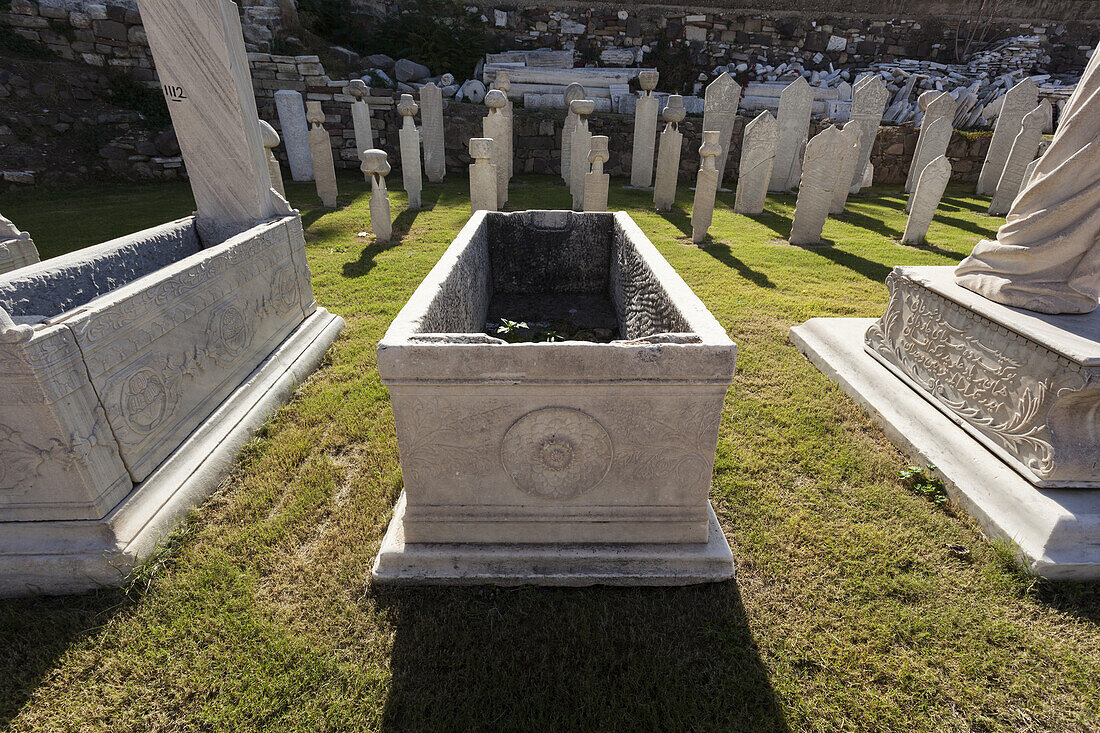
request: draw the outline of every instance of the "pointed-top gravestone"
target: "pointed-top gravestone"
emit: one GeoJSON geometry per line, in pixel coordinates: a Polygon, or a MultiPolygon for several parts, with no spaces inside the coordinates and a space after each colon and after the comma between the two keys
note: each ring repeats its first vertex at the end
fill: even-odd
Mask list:
{"type": "Polygon", "coordinates": [[[563,180],[569,185],[572,179],[570,173],[572,135],[576,125],[577,118],[570,107],[573,101],[584,98],[586,93],[582,85],[575,82],[567,86],[563,96],[565,107],[567,111],[562,133],[560,169],[563,180]]]}
{"type": "Polygon", "coordinates": [[[195,0],[185,3],[174,0],[141,0],[139,8],[197,206],[198,227],[205,238],[218,241],[252,226],[255,222],[290,213],[288,206],[273,193],[237,7],[228,0],[195,0]]]}
{"type": "Polygon", "coordinates": [[[719,172],[719,188],[723,181],[740,99],[741,87],[728,72],[723,72],[705,88],[704,103],[703,130],[718,131],[721,150],[716,161],[716,167],[719,172]]]}
{"type": "Polygon", "coordinates": [[[823,228],[828,216],[833,196],[833,188],[837,183],[835,164],[837,151],[841,148],[844,136],[836,126],[830,126],[811,139],[806,146],[794,217],[789,242],[795,245],[812,245],[820,243],[823,228]]]}
{"type": "Polygon", "coordinates": [[[1004,95],[1000,103],[1000,109],[986,156],[976,188],[978,195],[991,196],[995,194],[1006,162],[1025,115],[1035,109],[1038,103],[1038,86],[1029,78],[1016,84],[1004,95]]]}
{"type": "Polygon", "coordinates": [[[429,81],[420,91],[421,124],[423,137],[423,165],[425,175],[430,183],[441,183],[444,179],[446,167],[443,116],[443,99],[441,89],[429,81]]]}
{"type": "MultiPolygon", "coordinates": [[[[920,132],[905,185],[905,191],[910,194],[915,187],[923,166],[946,151],[946,147],[933,153],[922,151],[928,132],[936,121],[942,118],[948,118],[947,127],[952,128],[957,105],[951,94],[944,92],[924,92],[918,101],[925,100],[924,115],[921,122],[920,132]]],[[[936,128],[937,132],[942,134],[942,128],[936,128]]]]}
{"type": "Polygon", "coordinates": [[[666,126],[660,137],[660,145],[654,189],[654,204],[657,211],[668,211],[674,203],[682,149],[683,134],[679,130],[679,124],[684,120],[686,113],[681,95],[670,95],[662,114],[666,126]]]}
{"type": "Polygon", "coordinates": [[[571,180],[570,187],[574,209],[580,211],[583,207],[584,185],[585,176],[588,171],[588,156],[590,149],[591,134],[589,130],[588,116],[594,111],[595,105],[594,100],[583,99],[570,102],[570,109],[576,118],[570,149],[571,156],[570,171],[571,180]]]}
{"type": "MultiPolygon", "coordinates": [[[[928,124],[922,126],[922,141],[914,158],[912,168],[917,171],[917,177],[931,161],[941,156],[946,155],[953,131],[953,116],[940,116],[928,124]]],[[[918,180],[907,180],[905,188],[911,192],[915,190],[918,180]]],[[[910,195],[907,205],[906,210],[910,210],[914,197],[910,195]]]]}
{"type": "Polygon", "coordinates": [[[951,165],[946,156],[940,155],[925,166],[913,194],[910,199],[911,206],[902,241],[908,244],[919,244],[924,241],[930,224],[951,176],[951,165]]]}
{"type": "Polygon", "coordinates": [[[308,124],[306,120],[305,107],[301,93],[293,90],[281,90],[274,93],[274,97],[284,143],[293,180],[301,182],[310,181],[314,178],[308,135],[308,124]]]}
{"type": "Polygon", "coordinates": [[[705,240],[713,218],[715,199],[720,174],[716,167],[716,160],[721,151],[720,138],[721,132],[715,131],[703,131],[703,141],[699,149],[701,162],[697,177],[691,217],[693,243],[700,244],[705,240]]]}
{"type": "Polygon", "coordinates": [[[777,118],[780,134],[770,187],[770,191],[790,191],[799,184],[801,169],[801,155],[808,133],[813,100],[813,90],[804,78],[800,77],[785,88],[781,94],[777,118]]]}
{"type": "Polygon", "coordinates": [[[653,93],[658,81],[658,72],[653,70],[642,70],[638,77],[641,90],[636,104],[631,169],[631,187],[648,188],[653,181],[653,169],[654,149],[659,102],[653,93]]]}
{"type": "Polygon", "coordinates": [[[369,149],[362,154],[361,170],[372,180],[372,191],[369,203],[372,230],[377,240],[381,242],[389,241],[392,236],[392,222],[390,205],[385,181],[385,177],[391,170],[387,154],[382,149],[369,149]]]}
{"type": "Polygon", "coordinates": [[[887,88],[879,75],[875,74],[866,76],[859,80],[854,88],[850,120],[857,123],[860,128],[860,148],[849,193],[857,193],[862,186],[864,176],[867,169],[889,95],[887,88]]]}
{"type": "Polygon", "coordinates": [[[740,165],[735,200],[734,212],[742,214],[758,214],[763,212],[777,149],[779,134],[778,124],[769,111],[763,111],[745,127],[742,140],[740,165]]]}
{"type": "Polygon", "coordinates": [[[506,154],[507,148],[505,141],[509,128],[503,111],[507,103],[506,95],[501,90],[491,90],[486,95],[484,101],[489,110],[488,114],[483,120],[483,137],[494,139],[492,158],[497,178],[497,210],[503,209],[508,199],[508,185],[509,181],[506,154]]]}
{"type": "MultiPolygon", "coordinates": [[[[362,79],[354,79],[349,81],[347,93],[355,99],[351,106],[353,126],[356,143],[356,151],[361,163],[363,151],[375,148],[373,131],[369,106],[366,100],[370,90],[362,79]]],[[[364,174],[368,180],[370,175],[364,174]]]]}
{"type": "Polygon", "coordinates": [[[1005,164],[997,190],[990,204],[988,213],[997,216],[1006,215],[1020,190],[1028,165],[1035,159],[1041,139],[1047,113],[1050,104],[1049,100],[1044,100],[1023,118],[1020,131],[1017,135],[1005,164]]]}
{"type": "Polygon", "coordinates": [[[836,170],[837,180],[833,188],[833,197],[830,211],[830,215],[838,215],[844,212],[850,189],[850,185],[860,152],[861,145],[862,129],[857,121],[851,120],[841,127],[841,143],[836,155],[836,170]]]}

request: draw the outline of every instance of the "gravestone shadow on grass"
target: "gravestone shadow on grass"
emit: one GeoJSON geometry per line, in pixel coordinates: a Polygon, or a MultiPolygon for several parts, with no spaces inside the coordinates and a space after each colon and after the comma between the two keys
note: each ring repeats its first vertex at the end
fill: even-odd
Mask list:
{"type": "Polygon", "coordinates": [[[833,242],[823,239],[820,245],[793,245],[805,251],[813,253],[860,274],[877,283],[883,283],[893,268],[835,247],[833,242]]]}
{"type": "Polygon", "coordinates": [[[773,289],[777,287],[764,272],[755,270],[733,255],[731,248],[727,243],[713,242],[702,250],[727,266],[734,269],[745,279],[760,287],[773,289]]]}
{"type": "Polygon", "coordinates": [[[467,730],[724,730],[783,731],[789,730],[755,645],[736,582],[672,588],[505,589],[489,587],[405,589],[375,588],[374,593],[396,627],[392,650],[390,693],[383,712],[383,731],[440,729],[467,730]]]}

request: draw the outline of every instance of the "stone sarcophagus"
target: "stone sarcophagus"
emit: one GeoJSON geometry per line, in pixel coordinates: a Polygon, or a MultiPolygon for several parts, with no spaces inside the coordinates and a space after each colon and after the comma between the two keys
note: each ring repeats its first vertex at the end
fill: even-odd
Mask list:
{"type": "Polygon", "coordinates": [[[254,423],[271,407],[277,381],[300,379],[316,362],[340,329],[341,321],[314,304],[299,217],[287,216],[263,222],[223,242],[205,246],[190,217],[0,276],[0,585],[0,592],[20,592],[19,584],[69,591],[92,581],[109,583],[106,555],[122,554],[143,530],[171,524],[154,518],[180,487],[208,468],[211,454],[230,461],[239,437],[228,438],[235,428],[254,423]],[[120,509],[133,508],[138,499],[150,505],[140,528],[119,520],[120,509]],[[80,547],[65,542],[82,534],[85,523],[100,540],[80,547]],[[65,557],[62,567],[50,565],[49,557],[65,557]]]}
{"type": "Polygon", "coordinates": [[[626,214],[533,211],[475,214],[396,319],[379,346],[379,372],[391,392],[405,491],[375,566],[376,579],[395,582],[594,583],[681,583],[730,578],[734,563],[708,501],[723,402],[734,372],[736,348],[718,323],[626,214]],[[528,342],[511,343],[497,336],[518,324],[539,333],[528,342]]]}
{"type": "Polygon", "coordinates": [[[957,285],[951,267],[898,267],[886,280],[892,296],[885,315],[866,332],[866,351],[1036,486],[1100,488],[1100,311],[1081,315],[1046,315],[998,304],[957,285]]]}

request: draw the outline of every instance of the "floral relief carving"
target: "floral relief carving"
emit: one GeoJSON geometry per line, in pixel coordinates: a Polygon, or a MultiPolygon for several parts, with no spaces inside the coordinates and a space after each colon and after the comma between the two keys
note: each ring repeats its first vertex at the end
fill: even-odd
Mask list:
{"type": "Polygon", "coordinates": [[[720,421],[720,408],[708,402],[697,400],[680,404],[669,403],[648,405],[644,415],[622,417],[623,423],[633,425],[629,448],[620,456],[619,464],[624,472],[634,480],[649,481],[680,477],[685,481],[702,481],[709,484],[713,473],[714,446],[720,421]]]}
{"type": "Polygon", "coordinates": [[[401,413],[408,422],[398,425],[402,451],[401,458],[402,469],[407,483],[427,484],[453,475],[455,466],[462,465],[465,472],[479,471],[478,476],[486,475],[493,470],[487,462],[479,459],[484,456],[487,443],[486,433],[499,421],[499,413],[505,408],[488,401],[485,408],[474,412],[440,404],[437,400],[415,399],[401,413]]]}
{"type": "Polygon", "coordinates": [[[78,463],[87,465],[92,451],[98,447],[114,446],[108,441],[101,441],[99,436],[103,429],[103,412],[97,408],[96,421],[86,436],[73,431],[67,442],[57,438],[51,438],[46,446],[36,445],[24,439],[21,433],[0,423],[0,454],[5,458],[0,463],[0,492],[21,495],[32,489],[46,467],[52,464],[64,471],[70,470],[78,463]]]}
{"type": "Polygon", "coordinates": [[[593,417],[576,409],[551,407],[533,411],[520,418],[507,431],[501,446],[501,457],[505,470],[519,489],[534,496],[551,499],[568,499],[589,491],[601,482],[611,467],[613,456],[611,440],[605,428],[593,417]]]}

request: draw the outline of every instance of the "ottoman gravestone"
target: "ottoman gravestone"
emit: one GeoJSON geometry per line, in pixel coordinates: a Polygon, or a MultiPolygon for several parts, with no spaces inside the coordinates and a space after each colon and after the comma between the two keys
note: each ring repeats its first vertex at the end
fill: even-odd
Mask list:
{"type": "Polygon", "coordinates": [[[592,100],[582,99],[570,102],[570,109],[576,119],[572,135],[570,150],[571,159],[570,166],[570,189],[573,201],[573,209],[578,210],[583,208],[584,178],[588,169],[588,156],[590,149],[591,137],[588,120],[589,116],[594,110],[595,104],[592,100]]]}
{"type": "Polygon", "coordinates": [[[570,186],[572,180],[570,172],[572,135],[576,126],[577,116],[572,110],[571,102],[585,98],[585,90],[581,84],[574,82],[567,86],[563,95],[566,109],[566,115],[563,125],[561,144],[560,170],[563,180],[570,186]]]}
{"type": "MultiPolygon", "coordinates": [[[[918,104],[924,103],[924,115],[921,122],[920,131],[905,186],[905,192],[911,193],[916,184],[922,166],[927,164],[930,160],[946,152],[946,146],[934,153],[923,150],[930,133],[934,135],[934,147],[938,148],[944,137],[944,125],[935,126],[938,120],[945,119],[948,130],[952,129],[957,103],[949,93],[930,91],[922,94],[918,99],[918,104]]],[[[950,132],[946,134],[949,143],[950,132]]]]}
{"type": "Polygon", "coordinates": [[[377,241],[386,242],[392,238],[392,218],[385,178],[391,170],[387,154],[381,149],[371,149],[364,152],[362,156],[363,160],[361,167],[364,173],[370,177],[372,188],[369,204],[372,231],[377,241]]]}
{"type": "Polygon", "coordinates": [[[508,181],[512,178],[514,171],[514,106],[508,95],[511,89],[510,78],[506,70],[499,70],[492,88],[503,92],[505,99],[505,104],[501,111],[505,127],[502,138],[497,143],[503,145],[503,159],[506,164],[508,181]]]}
{"type": "Polygon", "coordinates": [[[18,229],[11,221],[0,215],[0,274],[21,268],[39,261],[39,254],[29,233],[18,229]]]}
{"type": "Polygon", "coordinates": [[[333,157],[329,133],[324,126],[325,118],[320,101],[309,101],[307,105],[307,120],[310,124],[309,135],[310,152],[313,164],[316,189],[324,207],[332,209],[337,207],[337,184],[333,157]]]}
{"type": "Polygon", "coordinates": [[[865,174],[870,163],[871,154],[889,95],[888,89],[881,78],[876,74],[870,74],[861,78],[854,86],[850,120],[857,123],[861,130],[860,149],[849,193],[857,193],[863,187],[865,174]]]}
{"type": "Polygon", "coordinates": [[[718,131],[721,150],[716,161],[719,178],[718,187],[722,186],[740,99],[741,88],[728,72],[724,72],[707,86],[704,95],[703,129],[718,131]]]}
{"type": "Polygon", "coordinates": [[[608,141],[608,136],[592,136],[589,157],[590,170],[585,177],[584,203],[583,210],[587,212],[599,212],[606,211],[610,176],[603,171],[604,165],[609,158],[608,141]]]}
{"type": "Polygon", "coordinates": [[[407,195],[409,208],[415,210],[421,207],[422,184],[420,154],[420,133],[415,124],[415,116],[419,108],[411,94],[402,94],[397,105],[397,109],[402,119],[402,125],[399,131],[400,159],[403,185],[407,195]]]}
{"type": "Polygon", "coordinates": [[[801,177],[802,153],[807,140],[814,93],[805,78],[800,77],[785,88],[781,94],[777,118],[780,134],[769,190],[777,192],[793,190],[799,183],[801,177]]]}
{"type": "Polygon", "coordinates": [[[639,73],[638,79],[641,90],[636,103],[633,138],[633,148],[631,162],[631,186],[637,188],[649,188],[653,180],[654,147],[659,103],[653,92],[658,82],[658,72],[654,70],[644,70],[639,73]]]}
{"type": "Polygon", "coordinates": [[[845,137],[834,124],[819,133],[806,145],[796,204],[789,241],[795,245],[814,245],[820,243],[823,227],[828,217],[833,198],[833,187],[837,185],[836,166],[837,155],[846,142],[845,137]]]}
{"type": "Polygon", "coordinates": [[[716,167],[717,159],[721,152],[720,142],[722,133],[718,130],[708,130],[703,132],[703,140],[699,150],[701,163],[698,172],[691,217],[693,243],[698,244],[704,242],[713,219],[714,205],[720,174],[716,167]]]}
{"type": "Polygon", "coordinates": [[[850,189],[850,184],[859,158],[861,145],[862,129],[857,121],[851,120],[841,127],[841,147],[838,151],[836,165],[837,182],[834,184],[832,201],[830,207],[830,215],[838,215],[844,212],[850,189]]]}
{"type": "Polygon", "coordinates": [[[443,182],[446,170],[443,105],[442,90],[430,81],[420,89],[420,101],[423,142],[424,172],[429,182],[434,184],[443,182]]]}
{"type": "Polygon", "coordinates": [[[1023,118],[1020,130],[1015,139],[1005,162],[996,192],[991,201],[988,213],[997,216],[1006,215],[1020,190],[1028,167],[1035,159],[1042,137],[1042,132],[1050,105],[1049,100],[1044,100],[1023,118]]]}
{"type": "Polygon", "coordinates": [[[503,111],[507,103],[504,93],[499,90],[491,90],[486,95],[484,101],[489,110],[488,114],[483,120],[483,137],[494,139],[492,148],[493,162],[497,178],[497,210],[503,209],[508,199],[508,189],[509,181],[506,138],[508,134],[508,123],[503,111]]]}
{"type": "Polygon", "coordinates": [[[666,125],[661,134],[654,188],[654,204],[657,211],[669,211],[674,204],[682,149],[683,135],[679,130],[679,124],[684,120],[686,113],[681,95],[670,95],[662,114],[666,125]]]}
{"type": "Polygon", "coordinates": [[[293,90],[279,90],[274,96],[283,138],[286,148],[293,181],[311,181],[314,177],[304,102],[301,94],[293,90]]]}
{"type": "Polygon", "coordinates": [[[286,195],[279,163],[275,156],[273,151],[281,142],[279,135],[271,125],[265,121],[260,120],[261,134],[264,147],[266,151],[269,172],[273,189],[285,199],[286,195]]]}
{"type": "Polygon", "coordinates": [[[481,210],[498,211],[497,203],[498,199],[496,169],[492,162],[494,141],[490,138],[471,138],[469,144],[469,153],[473,161],[469,168],[470,183],[471,213],[481,210]]]}
{"type": "Polygon", "coordinates": [[[742,143],[739,176],[736,190],[734,211],[743,214],[758,214],[763,212],[776,154],[779,137],[779,126],[770,112],[765,110],[745,126],[742,143]]]}
{"type": "Polygon", "coordinates": [[[925,241],[927,232],[950,178],[952,170],[950,162],[945,155],[941,155],[926,165],[908,204],[909,214],[901,242],[908,244],[919,244],[925,241]]]}
{"type": "Polygon", "coordinates": [[[354,79],[349,82],[347,93],[354,98],[351,108],[351,113],[357,153],[361,163],[363,151],[374,148],[374,134],[372,125],[370,107],[366,100],[370,90],[362,79],[354,79]]]}
{"type": "Polygon", "coordinates": [[[1038,86],[1029,78],[1021,81],[1011,88],[1004,96],[979,178],[976,189],[979,195],[990,196],[994,195],[1013,143],[1020,130],[1023,118],[1038,105],[1038,86]]]}
{"type": "MultiPolygon", "coordinates": [[[[919,146],[914,156],[911,174],[915,180],[906,182],[906,191],[912,191],[916,186],[917,180],[927,165],[936,158],[946,155],[953,131],[953,119],[948,116],[940,116],[931,122],[922,126],[919,146]]],[[[913,197],[911,194],[907,202],[906,211],[911,211],[913,197]]]]}

